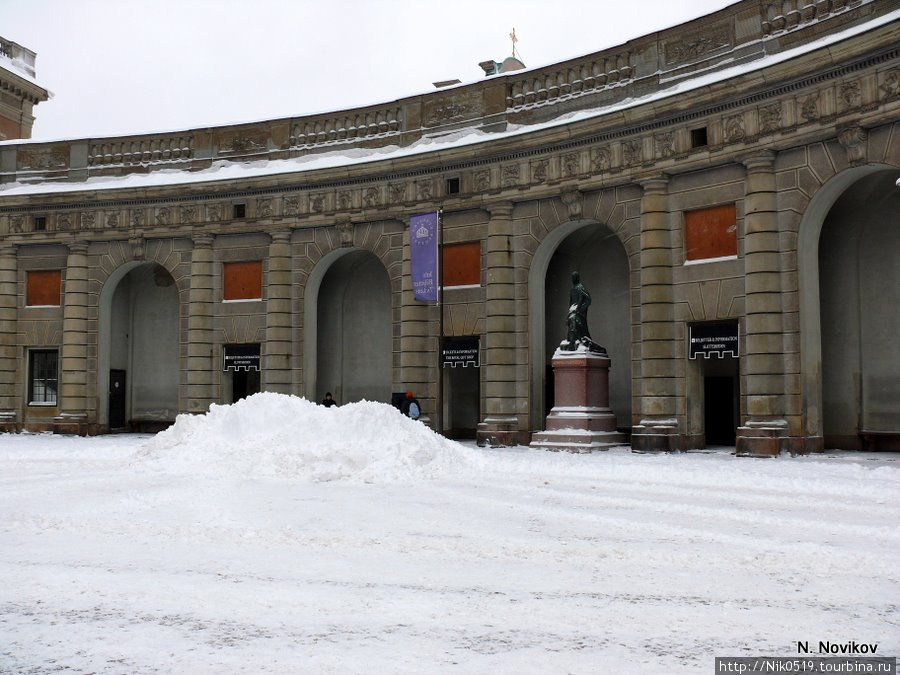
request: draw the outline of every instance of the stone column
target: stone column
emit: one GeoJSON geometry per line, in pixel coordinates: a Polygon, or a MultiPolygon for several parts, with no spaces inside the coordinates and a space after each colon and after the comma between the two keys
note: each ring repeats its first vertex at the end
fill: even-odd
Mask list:
{"type": "Polygon", "coordinates": [[[517,394],[517,372],[524,361],[517,341],[516,324],[515,275],[513,245],[512,203],[506,202],[491,206],[487,240],[485,345],[483,351],[482,377],[485,394],[485,415],[477,430],[478,445],[503,446],[529,442],[529,434],[525,430],[527,413],[520,409],[528,400],[517,394]]]}
{"type": "Polygon", "coordinates": [[[268,272],[265,362],[263,368],[264,390],[287,394],[291,392],[291,336],[292,328],[291,293],[291,230],[273,232],[269,249],[268,272]]]}
{"type": "Polygon", "coordinates": [[[776,456],[787,444],[788,427],[784,409],[784,347],[781,292],[779,238],[774,164],[775,156],[770,152],[763,152],[743,160],[747,169],[744,224],[745,230],[744,247],[746,307],[745,319],[744,368],[748,420],[737,432],[737,455],[776,456]]]}
{"type": "Polygon", "coordinates": [[[632,448],[637,451],[668,451],[680,449],[679,428],[677,418],[678,367],[673,282],[673,257],[668,200],[668,179],[663,177],[642,182],[643,194],[641,201],[641,251],[640,255],[641,295],[641,376],[640,423],[633,429],[632,448]]]}
{"type": "Polygon", "coordinates": [[[17,399],[16,395],[17,347],[17,270],[16,249],[14,245],[4,245],[0,250],[0,432],[11,432],[16,430],[16,417],[17,399]]]}
{"type": "Polygon", "coordinates": [[[87,254],[88,246],[87,242],[76,242],[69,245],[65,282],[62,340],[60,360],[59,403],[60,415],[53,420],[54,433],[78,434],[83,435],[88,432],[86,385],[87,381],[87,353],[88,261],[87,254]]]}
{"type": "Polygon", "coordinates": [[[216,366],[212,360],[213,338],[213,235],[202,235],[194,236],[191,263],[191,285],[189,295],[187,380],[187,413],[205,413],[213,401],[213,379],[216,366]]]}

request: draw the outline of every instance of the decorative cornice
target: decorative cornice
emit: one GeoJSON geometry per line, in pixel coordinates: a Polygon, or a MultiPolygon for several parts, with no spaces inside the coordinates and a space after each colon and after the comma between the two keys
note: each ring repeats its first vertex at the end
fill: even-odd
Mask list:
{"type": "MultiPolygon", "coordinates": [[[[54,243],[53,236],[63,230],[97,231],[98,236],[110,236],[131,228],[171,236],[173,227],[208,223],[233,232],[241,227],[266,230],[283,219],[299,219],[307,224],[331,220],[341,213],[361,214],[359,220],[382,220],[426,203],[444,203],[446,208],[472,208],[472,200],[495,194],[502,197],[529,191],[527,198],[637,182],[645,187],[663,172],[671,173],[735,161],[736,151],[754,146],[775,149],[797,143],[797,132],[823,140],[834,137],[834,125],[852,116],[854,123],[842,128],[840,138],[851,163],[865,161],[864,131],[853,131],[870,111],[883,117],[879,106],[900,103],[900,67],[877,68],[889,58],[900,58],[900,49],[892,48],[841,66],[713,104],[639,124],[578,136],[579,132],[605,123],[602,118],[570,124],[567,139],[492,154],[478,153],[475,159],[452,161],[452,151],[416,159],[427,163],[405,170],[318,182],[300,182],[245,189],[210,190],[186,197],[183,190],[168,196],[42,204],[36,200],[57,196],[35,195],[27,205],[0,206],[0,230],[16,235],[30,235],[28,213],[48,213],[48,231],[41,232],[34,243],[54,243]],[[692,149],[689,131],[701,117],[710,128],[710,148],[692,149]],[[460,195],[444,195],[444,182],[437,178],[451,174],[462,176],[460,195]],[[229,200],[249,200],[248,219],[231,219],[229,200]],[[867,67],[874,86],[859,87],[845,76],[867,67]],[[816,84],[818,88],[805,90],[796,83],[816,84]],[[838,100],[837,109],[827,110],[826,102],[838,100]],[[70,218],[62,216],[68,211],[79,211],[70,218]]],[[[750,156],[736,158],[749,167],[759,163],[760,150],[754,150],[750,156]]],[[[573,218],[579,212],[580,200],[562,196],[573,218]]],[[[171,190],[173,185],[142,190],[171,190]]],[[[484,149],[492,149],[489,134],[484,149]]],[[[522,140],[539,138],[543,131],[522,140]]]]}

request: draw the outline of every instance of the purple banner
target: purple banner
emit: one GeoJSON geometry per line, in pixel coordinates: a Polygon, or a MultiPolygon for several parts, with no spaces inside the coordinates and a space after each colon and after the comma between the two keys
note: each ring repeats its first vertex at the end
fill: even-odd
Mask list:
{"type": "Polygon", "coordinates": [[[413,215],[410,220],[410,257],[412,284],[415,300],[429,302],[437,302],[438,295],[438,212],[413,215]]]}

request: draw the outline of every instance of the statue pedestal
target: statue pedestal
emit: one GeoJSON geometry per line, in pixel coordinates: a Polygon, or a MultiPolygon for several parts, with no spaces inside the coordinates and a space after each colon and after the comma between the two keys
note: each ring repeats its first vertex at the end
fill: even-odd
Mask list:
{"type": "Polygon", "coordinates": [[[555,383],[554,406],[546,420],[546,430],[534,434],[531,446],[555,451],[588,452],[626,444],[626,435],[616,431],[616,418],[609,407],[609,374],[610,360],[607,356],[583,350],[570,352],[557,350],[552,360],[555,383]]]}

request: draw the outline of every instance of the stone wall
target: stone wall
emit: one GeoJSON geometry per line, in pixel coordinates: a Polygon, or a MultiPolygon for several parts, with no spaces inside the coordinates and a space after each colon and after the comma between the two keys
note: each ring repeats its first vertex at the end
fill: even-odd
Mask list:
{"type": "MultiPolygon", "coordinates": [[[[626,335],[628,354],[613,364],[614,388],[631,400],[618,424],[635,429],[636,444],[648,450],[693,447],[703,444],[702,372],[685,358],[686,326],[697,321],[737,320],[742,340],[739,448],[751,454],[813,448],[821,444],[821,373],[815,371],[818,301],[805,286],[819,281],[803,272],[829,208],[866,171],[896,171],[900,163],[896,127],[900,108],[900,23],[890,21],[822,49],[732,74],[727,80],[504,136],[505,121],[542,122],[569,110],[621,103],[629,93],[656,91],[739,61],[746,63],[829,32],[860,24],[895,8],[887,1],[809,4],[771,17],[774,5],[745,0],[715,14],[599,54],[371,109],[173,135],[0,147],[2,179],[35,181],[47,190],[32,195],[0,190],[0,307],[16,325],[0,336],[0,421],[55,417],[66,431],[103,428],[102,295],[133,265],[151,261],[167,269],[178,286],[180,346],[179,410],[198,413],[225,397],[220,372],[223,344],[252,342],[262,345],[264,389],[317,397],[318,297],[329,269],[346,251],[367,251],[383,266],[390,284],[390,391],[413,389],[438,425],[438,335],[478,335],[482,348],[479,434],[487,442],[520,442],[541,425],[546,409],[546,365],[554,335],[547,327],[560,284],[546,279],[569,264],[555,254],[588,266],[577,243],[604,231],[622,258],[624,301],[602,301],[624,313],[613,339],[626,335]],[[65,181],[165,168],[201,169],[214,159],[285,158],[329,148],[405,143],[458,126],[475,126],[487,131],[477,144],[441,146],[436,135],[435,152],[391,156],[367,162],[205,183],[169,183],[135,188],[58,190],[65,181]],[[446,289],[441,309],[412,301],[407,223],[411,214],[441,209],[445,243],[479,242],[483,275],[478,288],[446,289]],[[686,260],[684,212],[733,203],[737,233],[737,257],[698,263],[686,260]],[[23,408],[26,348],[59,344],[67,399],[51,412],[23,408]],[[222,303],[221,265],[239,259],[263,261],[263,298],[256,302],[222,303]],[[24,308],[21,298],[25,271],[37,264],[63,269],[65,301],[61,308],[24,308]]],[[[596,248],[598,260],[614,249],[596,248]]]]}

